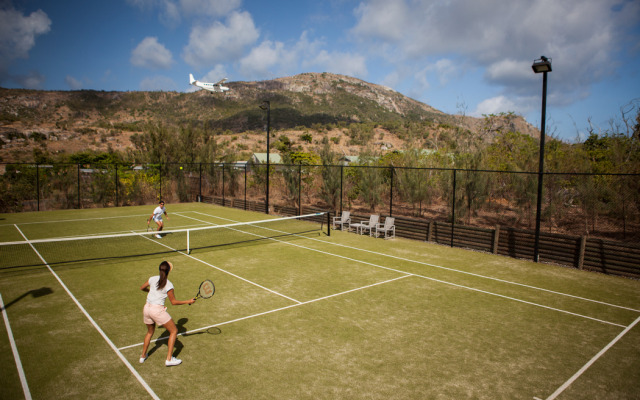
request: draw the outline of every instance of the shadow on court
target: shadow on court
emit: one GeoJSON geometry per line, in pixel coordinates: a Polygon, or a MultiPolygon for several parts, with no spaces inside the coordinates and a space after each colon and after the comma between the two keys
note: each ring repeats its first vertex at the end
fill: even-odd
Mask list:
{"type": "MultiPolygon", "coordinates": [[[[216,327],[211,327],[206,330],[186,334],[188,330],[185,325],[188,323],[188,318],[181,318],[176,322],[176,326],[178,330],[178,336],[175,343],[174,348],[173,356],[178,357],[182,350],[184,346],[180,341],[181,336],[187,337],[188,336],[203,334],[205,333],[215,335],[221,334],[221,330],[216,327]]],[[[167,341],[170,335],[169,330],[163,331],[153,345],[155,346],[148,351],[148,356],[150,356],[161,347],[164,345],[167,345],[167,341]]]]}
{"type": "Polygon", "coordinates": [[[23,299],[29,296],[36,298],[48,295],[53,293],[52,289],[48,287],[43,287],[41,288],[28,291],[22,295],[17,298],[6,304],[5,303],[4,309],[7,309],[14,304],[23,299]]]}
{"type": "MultiPolygon", "coordinates": [[[[178,330],[178,336],[175,343],[174,348],[173,356],[177,357],[180,353],[184,347],[180,340],[180,336],[186,332],[187,330],[185,326],[188,321],[188,318],[182,318],[176,321],[176,326],[178,330]]],[[[170,335],[169,331],[165,329],[165,330],[158,338],[155,342],[153,347],[148,351],[147,355],[150,356],[161,347],[167,344],[167,341],[170,335]]]]}

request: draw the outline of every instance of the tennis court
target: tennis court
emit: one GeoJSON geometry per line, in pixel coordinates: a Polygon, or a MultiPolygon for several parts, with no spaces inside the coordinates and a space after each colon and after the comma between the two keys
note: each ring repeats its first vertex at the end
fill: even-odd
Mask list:
{"type": "Polygon", "coordinates": [[[0,242],[34,241],[30,244],[0,246],[0,291],[3,319],[0,328],[1,399],[106,398],[348,399],[640,399],[640,281],[632,280],[403,239],[385,240],[327,229],[324,215],[312,222],[288,221],[286,225],[313,226],[293,234],[281,225],[234,226],[211,235],[198,235],[198,228],[269,219],[273,216],[199,203],[167,205],[166,230],[193,229],[188,240],[178,232],[155,240],[144,234],[151,206],[9,214],[0,214],[0,242]],[[194,297],[202,280],[211,279],[217,288],[214,296],[190,306],[166,306],[181,332],[174,352],[184,363],[167,369],[164,364],[167,349],[165,329],[157,328],[147,361],[139,363],[145,329],[141,312],[147,294],[138,289],[156,270],[163,259],[176,266],[169,277],[180,301],[194,297]],[[62,242],[50,245],[40,239],[115,234],[129,234],[117,242],[108,238],[62,242]]]}

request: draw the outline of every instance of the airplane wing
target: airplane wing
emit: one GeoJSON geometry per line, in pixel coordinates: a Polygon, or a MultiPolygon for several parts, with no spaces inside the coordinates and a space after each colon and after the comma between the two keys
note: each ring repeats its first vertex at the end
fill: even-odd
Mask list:
{"type": "Polygon", "coordinates": [[[224,83],[226,80],[227,82],[227,78],[224,78],[214,84],[215,85],[220,85],[224,83]]]}

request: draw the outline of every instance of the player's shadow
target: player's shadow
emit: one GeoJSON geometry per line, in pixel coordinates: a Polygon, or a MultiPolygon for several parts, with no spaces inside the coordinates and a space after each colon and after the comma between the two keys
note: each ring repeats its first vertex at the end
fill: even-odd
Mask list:
{"type": "Polygon", "coordinates": [[[31,290],[26,292],[22,295],[17,298],[6,304],[5,303],[4,309],[7,309],[14,304],[23,299],[29,296],[36,298],[48,295],[53,293],[52,289],[48,287],[42,287],[42,288],[31,290]]]}
{"type": "MultiPolygon", "coordinates": [[[[181,318],[176,322],[176,326],[178,331],[178,336],[174,345],[174,349],[173,356],[176,357],[180,354],[184,346],[180,341],[180,336],[186,334],[187,330],[185,326],[188,321],[188,318],[181,318]]],[[[167,344],[170,334],[168,330],[166,330],[155,340],[154,347],[149,350],[147,355],[149,356],[159,349],[162,346],[167,344]]]]}

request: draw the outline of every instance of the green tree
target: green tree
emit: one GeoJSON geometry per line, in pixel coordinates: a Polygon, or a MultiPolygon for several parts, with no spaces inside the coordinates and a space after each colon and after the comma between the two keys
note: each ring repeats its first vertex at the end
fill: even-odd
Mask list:
{"type": "Polygon", "coordinates": [[[321,197],[333,210],[337,210],[340,202],[340,193],[341,167],[336,166],[338,159],[337,153],[333,152],[329,143],[325,135],[323,139],[323,145],[320,151],[320,158],[322,166],[320,172],[321,177],[320,192],[321,197]]]}

